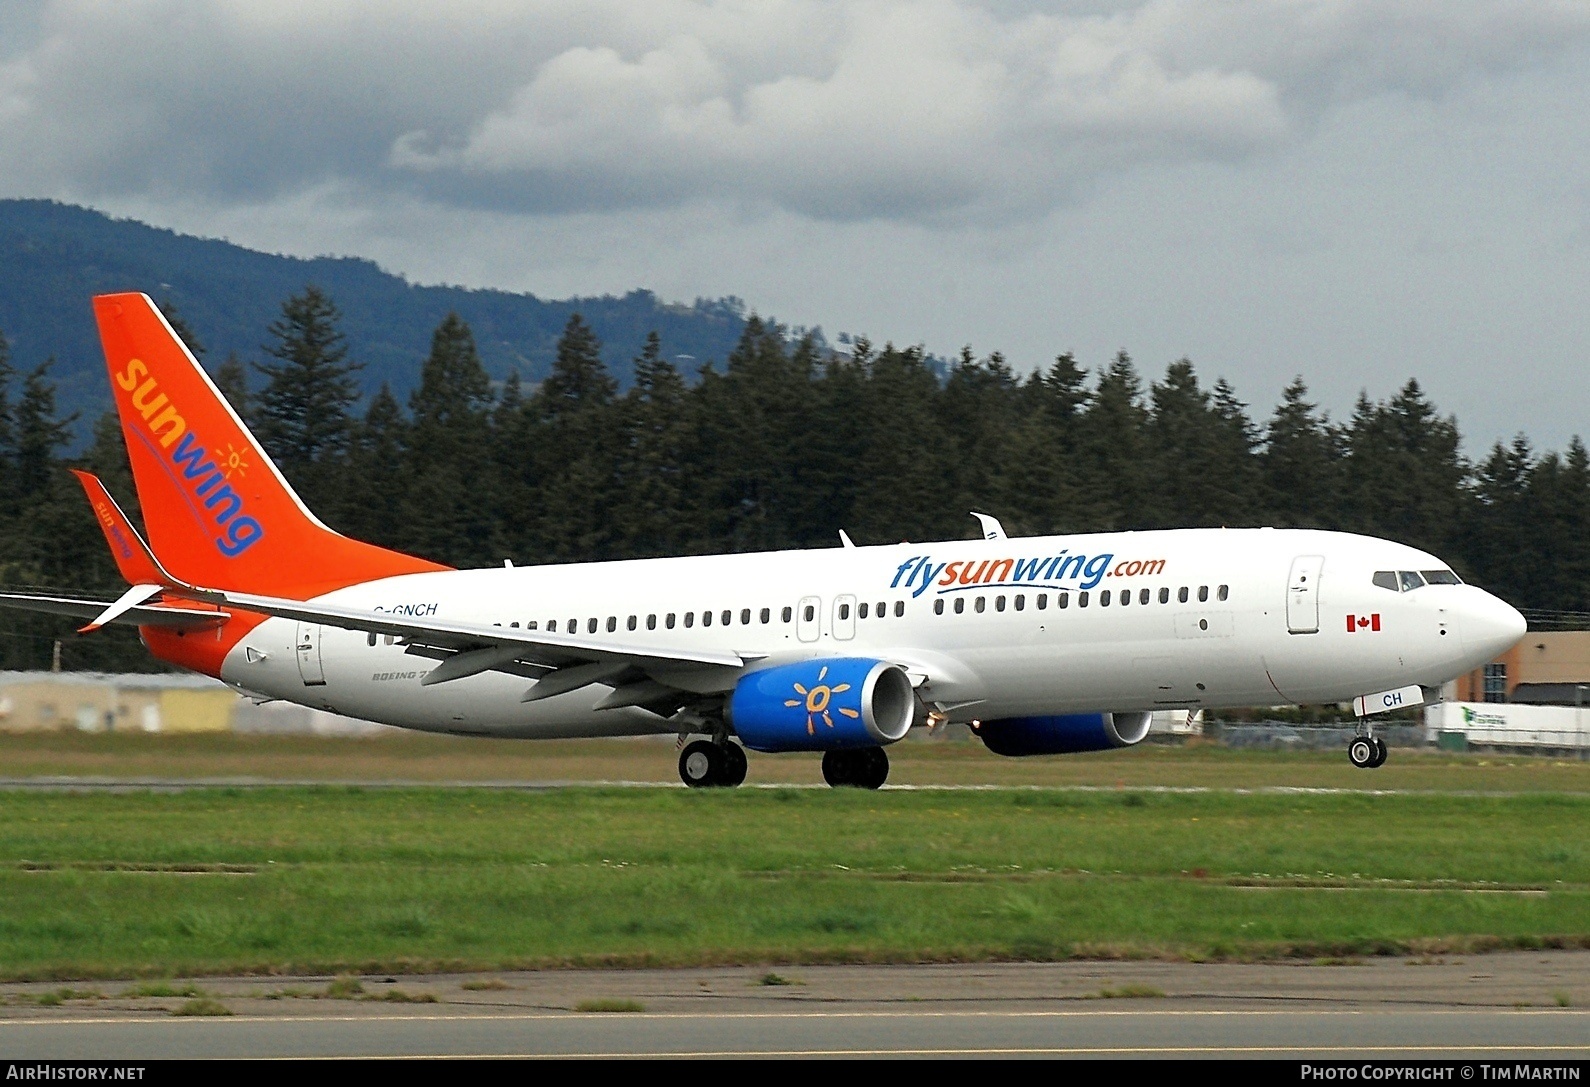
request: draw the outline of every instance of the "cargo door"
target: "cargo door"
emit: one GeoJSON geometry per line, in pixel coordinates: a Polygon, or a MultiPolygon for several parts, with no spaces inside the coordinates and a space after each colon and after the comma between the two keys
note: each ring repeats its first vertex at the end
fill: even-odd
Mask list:
{"type": "Polygon", "coordinates": [[[1323,556],[1301,556],[1294,559],[1288,581],[1287,596],[1287,619],[1289,633],[1298,634],[1318,633],[1319,627],[1319,609],[1318,586],[1324,560],[1323,556]]]}
{"type": "Polygon", "coordinates": [[[322,629],[320,624],[298,622],[296,653],[301,679],[306,686],[324,685],[325,681],[322,667],[321,652],[322,629]]]}

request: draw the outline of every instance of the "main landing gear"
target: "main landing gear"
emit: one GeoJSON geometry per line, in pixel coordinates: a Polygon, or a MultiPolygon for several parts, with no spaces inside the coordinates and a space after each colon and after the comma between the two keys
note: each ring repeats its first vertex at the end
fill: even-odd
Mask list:
{"type": "Polygon", "coordinates": [[[888,756],[881,747],[830,750],[824,753],[822,761],[823,776],[831,787],[856,787],[868,789],[878,789],[886,782],[889,770],[888,756]]]}
{"type": "Polygon", "coordinates": [[[697,740],[686,745],[679,755],[679,770],[682,781],[691,788],[714,787],[736,787],[744,782],[748,768],[748,761],[744,751],[738,744],[727,741],[720,744],[705,740],[697,740]]]}
{"type": "MultiPolygon", "coordinates": [[[[681,750],[678,763],[681,780],[691,788],[734,787],[743,783],[747,775],[748,763],[744,748],[728,739],[721,742],[699,739],[689,743],[681,750]]],[[[888,778],[889,760],[882,747],[829,750],[823,754],[822,769],[825,781],[832,787],[880,788],[888,778]]]]}
{"type": "Polygon", "coordinates": [[[1360,724],[1360,731],[1348,745],[1348,756],[1354,766],[1363,769],[1371,769],[1380,767],[1387,759],[1387,748],[1383,740],[1371,734],[1366,722],[1360,724]]]}

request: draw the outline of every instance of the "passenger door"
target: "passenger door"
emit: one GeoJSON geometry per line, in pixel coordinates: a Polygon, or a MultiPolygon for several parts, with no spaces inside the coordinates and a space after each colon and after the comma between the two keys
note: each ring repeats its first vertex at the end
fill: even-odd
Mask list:
{"type": "Polygon", "coordinates": [[[1319,611],[1318,586],[1324,560],[1323,556],[1298,556],[1292,563],[1287,592],[1287,619],[1289,633],[1298,634],[1317,633],[1319,629],[1319,611]]]}

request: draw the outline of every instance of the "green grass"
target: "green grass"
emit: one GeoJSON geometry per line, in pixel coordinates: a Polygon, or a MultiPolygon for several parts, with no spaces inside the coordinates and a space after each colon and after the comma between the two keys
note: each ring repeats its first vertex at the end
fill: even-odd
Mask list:
{"type": "MultiPolygon", "coordinates": [[[[1540,946],[1590,946],[1590,796],[1575,794],[1474,795],[992,790],[875,793],[800,789],[709,791],[574,788],[541,792],[323,787],[147,793],[0,793],[0,978],[179,977],[234,972],[366,973],[580,964],[646,965],[1171,956],[1188,958],[1334,956],[1540,946]]],[[[143,995],[202,996],[192,989],[151,981],[143,995]]]]}

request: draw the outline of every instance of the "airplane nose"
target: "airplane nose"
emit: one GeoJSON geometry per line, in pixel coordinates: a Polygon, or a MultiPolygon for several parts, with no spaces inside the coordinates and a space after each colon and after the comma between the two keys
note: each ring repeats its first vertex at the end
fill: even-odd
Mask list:
{"type": "Polygon", "coordinates": [[[1482,590],[1475,590],[1474,598],[1462,609],[1461,630],[1465,649],[1475,656],[1490,661],[1516,644],[1527,633],[1527,622],[1517,609],[1498,598],[1482,590]]]}

